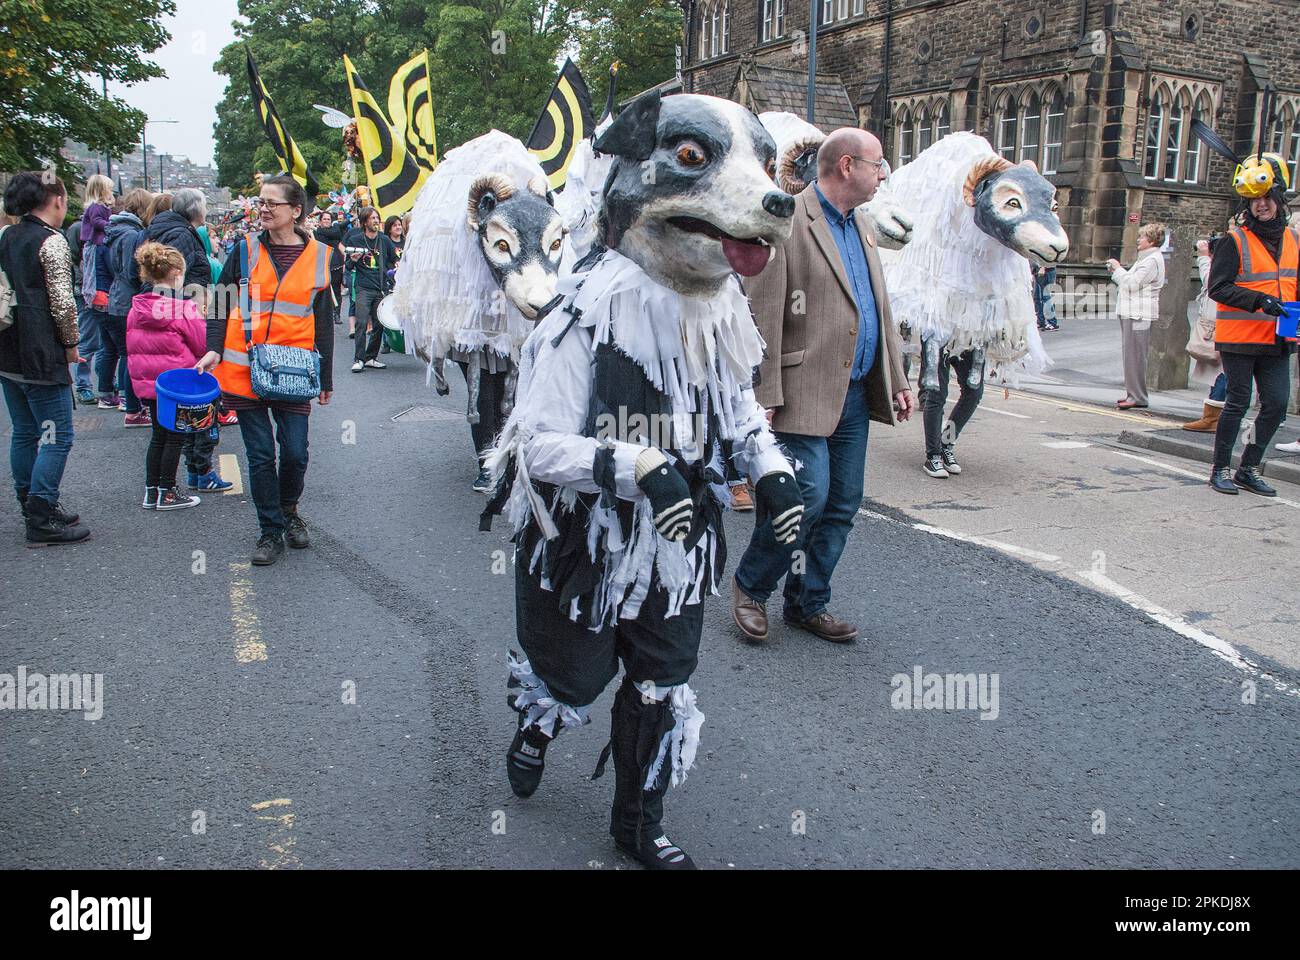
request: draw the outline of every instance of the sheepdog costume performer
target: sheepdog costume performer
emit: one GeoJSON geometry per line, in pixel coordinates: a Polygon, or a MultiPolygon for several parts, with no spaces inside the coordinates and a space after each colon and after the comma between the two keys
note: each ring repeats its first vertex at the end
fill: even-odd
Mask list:
{"type": "Polygon", "coordinates": [[[523,349],[516,406],[488,463],[500,481],[482,526],[504,507],[515,531],[517,637],[524,656],[511,655],[509,702],[520,715],[505,767],[514,793],[529,797],[540,783],[546,747],[562,730],[587,723],[590,706],[624,665],[611,713],[611,738],[595,775],[612,755],[616,781],[610,829],[618,847],[651,868],[682,869],[694,864],[661,827],[665,791],[683,780],[696,752],[703,717],[688,681],[697,663],[704,597],[715,592],[726,560],[721,514],[721,441],[730,440],[738,466],[755,482],[756,501],[786,539],[796,535],[803,508],[790,465],[777,447],[751,385],[764,348],[735,274],[757,275],[789,233],[794,200],[773,184],[775,145],[752,114],[730,101],[704,96],[647,94],[628,107],[594,144],[598,153],[614,157],[600,212],[600,244],[559,284],[560,302],[539,324],[523,349]]]}
{"type": "Polygon", "coordinates": [[[926,473],[942,478],[961,471],[952,446],[982,397],[986,360],[993,365],[989,375],[1000,381],[1014,380],[1018,370],[1041,371],[1050,362],[1041,345],[1031,293],[1028,258],[1048,266],[1064,259],[1070,246],[1056,212],[1055,187],[1028,161],[1017,165],[999,156],[985,139],[966,131],[947,135],[890,176],[866,208],[874,214],[877,206],[905,209],[913,219],[911,241],[900,251],[881,250],[893,310],[906,337],[909,329],[919,335],[921,359],[919,384],[927,444],[926,473]],[[942,422],[950,366],[956,368],[963,394],[947,426],[942,422]]]}
{"type": "MultiPolygon", "coordinates": [[[[554,298],[565,227],[553,205],[540,164],[519,140],[494,130],[449,152],[423,186],[413,209],[413,223],[395,279],[395,287],[384,322],[400,325],[408,351],[426,360],[440,395],[448,394],[443,365],[448,356],[463,368],[468,388],[467,415],[476,452],[480,457],[495,439],[512,405],[519,350],[544,306],[554,298]]],[[[487,490],[486,473],[481,469],[475,489],[487,490]]]]}

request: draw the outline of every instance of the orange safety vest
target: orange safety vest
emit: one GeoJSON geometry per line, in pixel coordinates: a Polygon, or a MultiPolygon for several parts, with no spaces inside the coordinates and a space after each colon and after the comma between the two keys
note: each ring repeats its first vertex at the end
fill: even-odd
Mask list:
{"type": "MultiPolygon", "coordinates": [[[[1228,232],[1237,245],[1240,262],[1239,273],[1235,281],[1236,286],[1270,295],[1283,302],[1297,301],[1297,271],[1300,267],[1300,233],[1289,227],[1283,232],[1279,262],[1275,260],[1261,239],[1247,228],[1239,226],[1228,232]]],[[[1223,304],[1218,304],[1215,331],[1215,341],[1221,343],[1274,345],[1277,333],[1277,318],[1260,311],[1247,311],[1223,304]]]]}
{"type": "MultiPolygon", "coordinates": [[[[305,249],[282,277],[278,275],[273,258],[263,246],[260,234],[249,234],[248,239],[248,298],[252,317],[251,336],[245,333],[240,298],[236,296],[228,314],[222,359],[214,371],[223,392],[255,399],[250,378],[248,344],[267,342],[313,350],[315,345],[315,322],[313,305],[316,295],[329,285],[330,248],[315,239],[308,239],[305,249]]],[[[240,256],[237,246],[230,256],[240,256]]]]}

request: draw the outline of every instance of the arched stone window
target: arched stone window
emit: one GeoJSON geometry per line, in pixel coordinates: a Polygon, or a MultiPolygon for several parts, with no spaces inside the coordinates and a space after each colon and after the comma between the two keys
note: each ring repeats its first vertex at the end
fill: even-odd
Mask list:
{"type": "Polygon", "coordinates": [[[910,113],[907,108],[903,108],[899,116],[898,125],[899,134],[897,158],[899,167],[910,161],[914,157],[915,129],[910,113]]]}
{"type": "Polygon", "coordinates": [[[728,39],[730,20],[729,0],[715,0],[711,3],[705,3],[701,8],[700,39],[700,59],[703,60],[718,56],[727,52],[729,44],[728,39]]]}
{"type": "Polygon", "coordinates": [[[894,166],[901,166],[950,132],[950,115],[947,95],[924,94],[892,101],[895,136],[894,166]]]}
{"type": "Polygon", "coordinates": [[[1196,119],[1213,128],[1215,111],[1221,89],[1218,85],[1196,80],[1157,75],[1152,80],[1147,108],[1143,172],[1145,179],[1170,183],[1204,184],[1208,164],[1206,148],[1192,130],[1192,120],[1196,119]]]}
{"type": "Polygon", "coordinates": [[[997,148],[999,154],[1003,157],[1014,162],[1016,153],[1017,103],[1013,94],[1007,94],[998,113],[997,148]]]}

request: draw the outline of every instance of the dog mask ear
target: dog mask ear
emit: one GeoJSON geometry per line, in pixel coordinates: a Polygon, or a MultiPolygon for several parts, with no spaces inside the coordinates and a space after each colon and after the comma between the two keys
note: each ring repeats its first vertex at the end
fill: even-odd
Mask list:
{"type": "Polygon", "coordinates": [[[625,108],[608,128],[592,144],[596,152],[642,161],[648,159],[654,151],[662,95],[656,90],[642,95],[625,108]]]}

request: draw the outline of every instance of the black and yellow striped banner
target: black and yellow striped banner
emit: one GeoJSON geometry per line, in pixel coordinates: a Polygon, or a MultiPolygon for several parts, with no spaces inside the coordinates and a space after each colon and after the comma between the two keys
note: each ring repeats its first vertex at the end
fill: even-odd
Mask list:
{"type": "Polygon", "coordinates": [[[552,190],[559,190],[566,181],[568,167],[578,144],[593,132],[594,123],[589,91],[577,67],[570,59],[566,59],[545,106],[527,142],[527,147],[537,158],[542,166],[552,190]]]}
{"type": "Polygon", "coordinates": [[[260,77],[250,50],[246,46],[247,69],[252,99],[260,122],[283,169],[291,175],[304,187],[310,199],[314,201],[320,191],[318,184],[308,169],[305,159],[280,119],[271,96],[260,77]]]}
{"type": "Polygon", "coordinates": [[[411,209],[430,170],[417,161],[407,149],[405,133],[393,127],[380,105],[363,83],[350,59],[345,55],[343,59],[352,98],[353,112],[358,127],[358,140],[363,156],[372,202],[382,217],[405,214],[411,209]]]}
{"type": "Polygon", "coordinates": [[[437,162],[436,132],[432,108],[428,53],[427,48],[397,69],[390,82],[388,101],[388,111],[393,129],[403,131],[406,150],[420,166],[430,171],[436,168],[437,162]]]}

